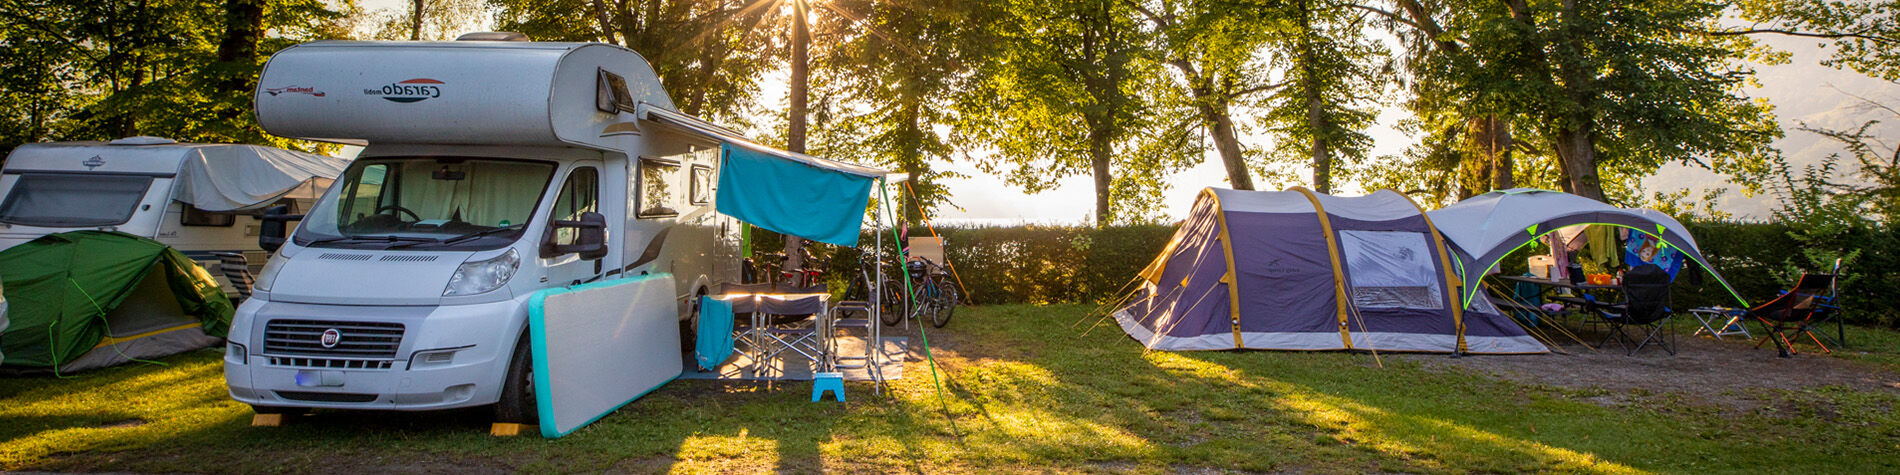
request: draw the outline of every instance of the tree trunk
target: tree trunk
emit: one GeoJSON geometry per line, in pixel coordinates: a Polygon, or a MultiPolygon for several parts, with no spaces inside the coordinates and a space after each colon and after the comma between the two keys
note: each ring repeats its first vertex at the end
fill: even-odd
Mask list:
{"type": "Polygon", "coordinates": [[[1475,156],[1465,158],[1466,166],[1472,172],[1464,175],[1460,180],[1461,198],[1473,196],[1495,189],[1506,189],[1514,187],[1513,165],[1511,157],[1511,137],[1508,123],[1495,115],[1487,115],[1469,120],[1465,135],[1466,149],[1475,156]]]}
{"type": "Polygon", "coordinates": [[[1556,152],[1559,157],[1568,192],[1591,199],[1608,202],[1602,191],[1597,169],[1597,159],[1594,147],[1594,128],[1592,123],[1585,121],[1578,127],[1567,127],[1559,130],[1556,136],[1556,152]]]}
{"type": "Polygon", "coordinates": [[[1109,133],[1107,127],[1097,127],[1089,131],[1089,156],[1092,168],[1096,195],[1096,227],[1105,227],[1113,223],[1113,216],[1111,206],[1112,180],[1110,165],[1112,150],[1109,133]]]}
{"type": "Polygon", "coordinates": [[[1300,79],[1306,104],[1306,118],[1311,142],[1309,153],[1312,162],[1314,190],[1320,193],[1331,193],[1332,187],[1333,163],[1328,138],[1324,99],[1321,95],[1320,83],[1312,64],[1317,61],[1315,47],[1311,39],[1313,32],[1310,20],[1312,12],[1308,2],[1300,1],[1300,24],[1302,35],[1300,42],[1300,79]]]}
{"type": "Polygon", "coordinates": [[[1207,104],[1201,99],[1199,108],[1229,177],[1230,185],[1235,190],[1255,190],[1254,186],[1241,147],[1240,147],[1232,118],[1224,102],[1219,105],[1207,104]]]}
{"type": "Polygon", "coordinates": [[[908,196],[907,205],[903,213],[907,222],[920,222],[923,218],[924,197],[919,195],[921,186],[919,182],[925,170],[921,154],[921,101],[913,94],[899,95],[905,103],[903,131],[900,135],[899,152],[901,169],[908,175],[908,181],[901,196],[908,196]]]}
{"type": "Polygon", "coordinates": [[[415,41],[420,40],[420,34],[423,25],[425,4],[425,0],[414,0],[412,3],[410,40],[415,41]]]}
{"type": "Polygon", "coordinates": [[[1514,164],[1513,151],[1515,147],[1509,123],[1494,115],[1486,117],[1491,126],[1489,150],[1492,161],[1492,188],[1498,190],[1515,188],[1514,164]]]}
{"type": "Polygon", "coordinates": [[[600,29],[600,36],[605,43],[626,45],[616,38],[616,31],[613,25],[612,17],[609,13],[605,4],[605,0],[594,0],[590,2],[594,15],[600,29]]]}
{"type": "MultiPolygon", "coordinates": [[[[791,64],[789,122],[787,142],[787,150],[796,153],[804,153],[806,149],[806,119],[808,92],[808,55],[807,48],[810,34],[807,28],[805,1],[794,0],[791,64]]],[[[803,246],[803,239],[795,236],[787,235],[785,249],[787,260],[784,268],[788,270],[801,268],[804,263],[799,251],[803,246]]]]}
{"type": "Polygon", "coordinates": [[[224,30],[217,52],[217,61],[232,67],[218,83],[217,90],[228,93],[246,92],[254,88],[255,74],[241,74],[236,70],[240,63],[247,67],[253,65],[257,55],[259,41],[263,34],[264,0],[226,0],[224,30]]]}
{"type": "Polygon", "coordinates": [[[1320,193],[1332,193],[1333,164],[1330,147],[1325,135],[1326,120],[1323,108],[1323,101],[1313,80],[1308,80],[1308,85],[1305,89],[1307,104],[1307,125],[1311,132],[1310,156],[1312,161],[1314,190],[1320,193]]]}

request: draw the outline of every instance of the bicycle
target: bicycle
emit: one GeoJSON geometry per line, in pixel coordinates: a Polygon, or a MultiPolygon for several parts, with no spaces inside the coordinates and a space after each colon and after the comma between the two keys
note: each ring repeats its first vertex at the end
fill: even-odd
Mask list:
{"type": "MultiPolygon", "coordinates": [[[[910,309],[908,313],[886,312],[882,322],[888,326],[895,326],[906,318],[915,318],[929,321],[934,328],[943,328],[953,315],[959,298],[957,289],[950,279],[945,267],[936,264],[928,259],[920,257],[912,257],[905,267],[915,285],[904,300],[906,308],[910,309]]],[[[896,286],[901,284],[889,281],[887,285],[896,286]]]]}

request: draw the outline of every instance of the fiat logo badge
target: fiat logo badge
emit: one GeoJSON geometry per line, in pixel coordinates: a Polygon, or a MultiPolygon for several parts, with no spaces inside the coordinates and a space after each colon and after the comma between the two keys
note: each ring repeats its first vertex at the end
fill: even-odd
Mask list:
{"type": "Polygon", "coordinates": [[[334,348],[340,341],[341,335],[339,331],[333,327],[322,332],[320,339],[320,343],[323,348],[334,348]]]}

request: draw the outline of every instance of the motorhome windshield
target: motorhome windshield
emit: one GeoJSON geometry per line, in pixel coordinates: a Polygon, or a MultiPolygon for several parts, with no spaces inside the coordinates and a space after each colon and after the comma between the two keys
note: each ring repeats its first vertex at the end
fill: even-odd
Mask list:
{"type": "Polygon", "coordinates": [[[150,176],[49,173],[25,173],[19,175],[12,189],[0,204],[0,222],[19,225],[50,227],[84,227],[120,225],[128,221],[137,209],[153,180],[150,176]]]}
{"type": "Polygon", "coordinates": [[[356,160],[335,186],[335,190],[307,216],[294,237],[298,244],[309,246],[378,249],[396,248],[474,250],[498,248],[519,239],[556,167],[551,162],[439,157],[379,157],[356,160]]]}

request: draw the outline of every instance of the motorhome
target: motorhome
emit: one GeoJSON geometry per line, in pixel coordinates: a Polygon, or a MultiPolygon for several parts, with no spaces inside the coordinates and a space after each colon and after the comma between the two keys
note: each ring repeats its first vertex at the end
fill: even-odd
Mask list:
{"type": "MultiPolygon", "coordinates": [[[[292,46],[273,55],[262,72],[255,100],[260,125],[275,135],[312,140],[358,140],[368,145],[286,239],[258,278],[255,294],[237,310],[224,370],[231,395],[262,413],[307,408],[426,410],[491,405],[504,422],[525,419],[535,412],[526,328],[529,296],[540,290],[626,276],[667,273],[676,281],[682,319],[689,318],[692,298],[740,277],[740,223],[714,210],[721,144],[753,144],[738,133],[677,112],[650,65],[635,51],[607,44],[507,41],[315,42],[292,46]]],[[[270,226],[263,237],[269,241],[282,230],[270,226]]]]}
{"type": "MultiPolygon", "coordinates": [[[[179,250],[209,269],[218,264],[217,252],[239,252],[261,267],[267,255],[259,246],[260,210],[271,205],[305,210],[349,162],[339,158],[254,145],[181,143],[157,137],[132,137],[105,142],[25,143],[12,151],[0,172],[0,251],[48,234],[79,230],[119,231],[155,240],[179,250]]],[[[236,291],[231,285],[224,285],[228,295],[236,291]]],[[[218,272],[220,284],[228,284],[218,272]]]]}

